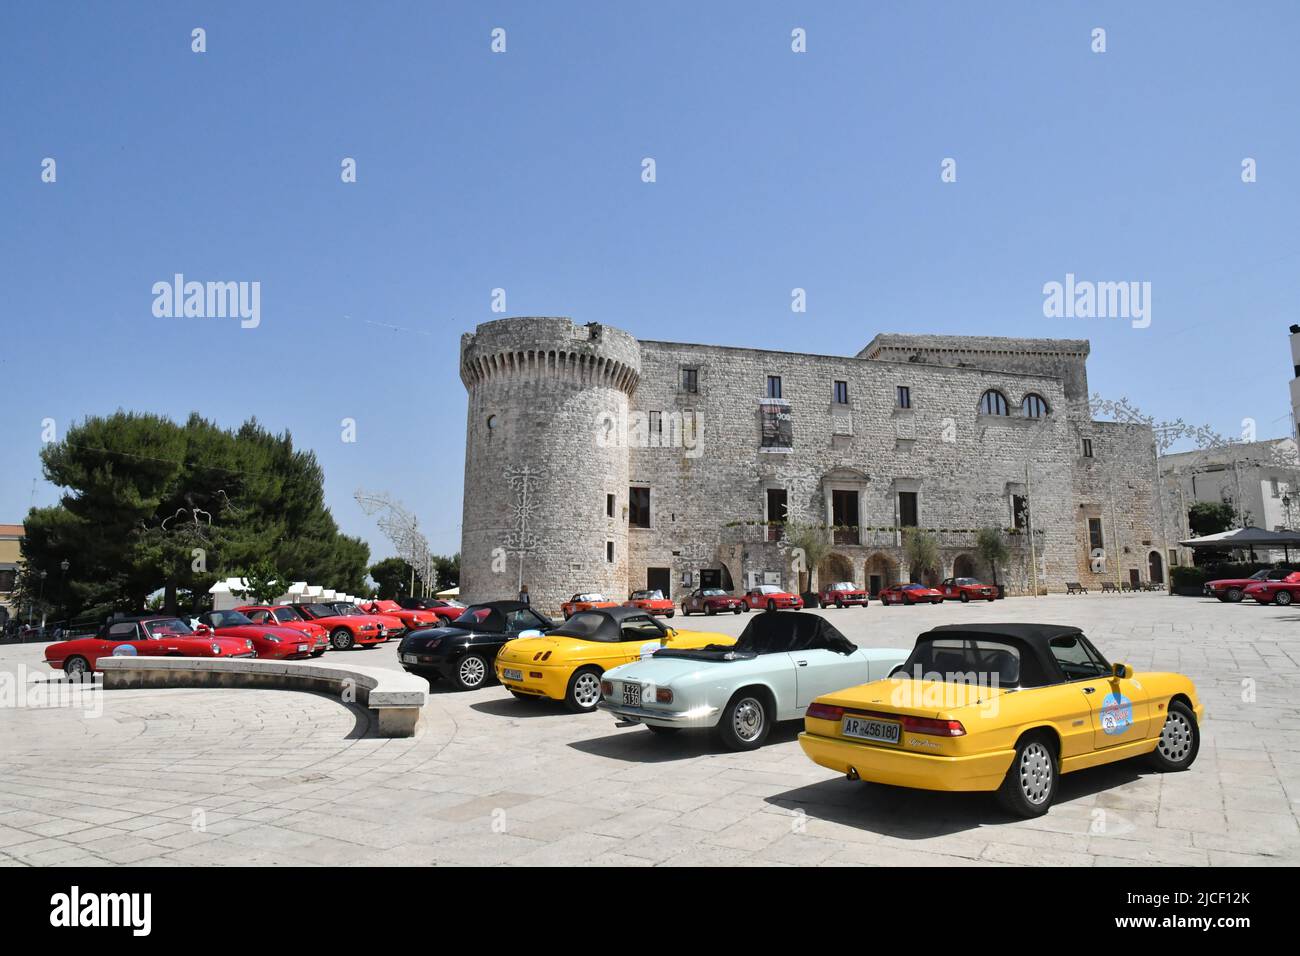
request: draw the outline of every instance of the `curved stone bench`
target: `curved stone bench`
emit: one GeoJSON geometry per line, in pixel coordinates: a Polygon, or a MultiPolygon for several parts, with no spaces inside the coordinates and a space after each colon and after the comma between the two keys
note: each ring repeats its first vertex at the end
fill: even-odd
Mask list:
{"type": "Polygon", "coordinates": [[[103,674],[103,688],[272,687],[315,691],[337,696],[341,701],[365,705],[375,714],[379,735],[386,737],[410,737],[415,733],[427,695],[427,681],[405,672],[373,667],[351,666],[346,668],[321,665],[313,662],[264,660],[249,658],[127,657],[100,657],[96,666],[103,674]]]}

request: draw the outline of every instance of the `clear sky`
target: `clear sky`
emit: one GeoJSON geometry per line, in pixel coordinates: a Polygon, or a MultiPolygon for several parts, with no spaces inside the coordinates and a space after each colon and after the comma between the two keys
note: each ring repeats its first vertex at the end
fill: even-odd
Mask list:
{"type": "MultiPolygon", "coordinates": [[[[436,551],[458,549],[466,395],[457,375],[459,334],[493,318],[491,290],[505,288],[508,315],[564,315],[616,325],[642,337],[853,354],[879,330],[1090,338],[1092,390],[1235,436],[1248,416],[1264,438],[1289,432],[1287,327],[1297,320],[1300,20],[1297,3],[863,2],[66,3],[9,1],[0,6],[0,279],[3,283],[0,521],[20,521],[33,499],[42,426],[127,408],[185,417],[192,409],[230,428],[251,416],[316,451],[327,473],[327,499],[344,530],[367,538],[377,559],[393,551],[351,498],[358,487],[389,492],[415,510],[436,551]],[[1044,318],[1042,285],[1070,273],[1087,280],[1151,282],[1151,326],[1136,330],[1128,320],[1044,318]],[[180,272],[189,279],[261,282],[261,325],[249,330],[233,319],[155,318],[151,286],[180,272]],[[807,314],[791,314],[792,288],[807,289],[807,314]],[[192,28],[207,29],[207,53],[191,53],[192,28]],[[340,182],[343,157],[356,158],[357,183],[340,182]],[[807,54],[790,51],[793,28],[807,29],[807,54]],[[657,183],[641,182],[642,158],[656,159],[657,183]],[[492,28],[506,29],[506,53],[489,50],[492,28]],[[43,158],[57,160],[57,183],[41,182],[43,158]],[[1256,159],[1258,182],[1241,182],[1243,158],[1256,159]],[[956,159],[957,182],[940,182],[941,161],[956,159]],[[357,420],[357,442],[341,441],[341,419],[357,420]],[[1091,52],[1093,27],[1106,28],[1106,53],[1091,52]]],[[[34,502],[53,503],[58,491],[38,480],[34,502]]]]}

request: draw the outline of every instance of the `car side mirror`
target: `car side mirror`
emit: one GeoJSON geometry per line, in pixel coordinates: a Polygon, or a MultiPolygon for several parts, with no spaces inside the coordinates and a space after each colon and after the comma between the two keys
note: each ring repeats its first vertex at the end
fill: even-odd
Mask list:
{"type": "Polygon", "coordinates": [[[195,629],[195,634],[205,634],[209,633],[210,629],[207,624],[199,623],[195,629]]]}
{"type": "Polygon", "coordinates": [[[1129,665],[1121,663],[1115,663],[1112,667],[1113,676],[1118,679],[1131,679],[1133,675],[1133,670],[1129,665]]]}
{"type": "Polygon", "coordinates": [[[522,630],[515,636],[521,639],[530,638],[535,638],[543,636],[543,632],[541,630],[534,628],[522,630]]]}

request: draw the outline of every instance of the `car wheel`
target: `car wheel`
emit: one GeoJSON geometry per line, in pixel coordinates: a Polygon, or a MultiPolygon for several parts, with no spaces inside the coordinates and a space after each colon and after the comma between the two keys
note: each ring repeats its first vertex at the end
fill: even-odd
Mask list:
{"type": "Polygon", "coordinates": [[[1274,603],[1280,606],[1289,606],[1292,602],[1292,596],[1290,592],[1286,591],[1278,591],[1274,597],[1274,603]]]}
{"type": "Polygon", "coordinates": [[[840,609],[844,609],[844,604],[842,599],[837,599],[835,603],[836,608],[840,609]]]}
{"type": "Polygon", "coordinates": [[[682,728],[645,724],[646,728],[653,733],[660,735],[671,735],[679,732],[682,728]]]}
{"type": "Polygon", "coordinates": [[[1185,770],[1194,762],[1199,750],[1199,729],[1194,713],[1187,705],[1179,701],[1172,701],[1169,706],[1167,715],[1156,747],[1149,757],[1150,765],[1162,772],[1175,772],[1185,770]]]}
{"type": "Polygon", "coordinates": [[[739,615],[743,611],[747,611],[747,608],[742,608],[738,607],[732,609],[734,615],[739,615]]]}
{"type": "Polygon", "coordinates": [[[735,695],[724,709],[716,729],[718,739],[727,749],[739,751],[754,750],[761,746],[769,733],[771,721],[767,706],[761,696],[751,691],[742,690],[735,695]]]}
{"type": "Polygon", "coordinates": [[[584,667],[575,672],[569,682],[565,698],[565,705],[572,711],[582,713],[594,711],[601,697],[600,682],[600,670],[595,667],[584,667]]]}
{"type": "Polygon", "coordinates": [[[666,614],[666,618],[672,619],[674,616],[675,612],[671,610],[669,610],[666,614]]]}
{"type": "Polygon", "coordinates": [[[485,659],[481,655],[472,653],[464,655],[457,664],[454,674],[454,682],[460,690],[472,690],[483,686],[488,682],[490,670],[485,659]]]}
{"type": "Polygon", "coordinates": [[[321,648],[323,649],[313,651],[311,654],[311,658],[318,658],[324,655],[326,651],[326,648],[321,648]]]}
{"type": "Polygon", "coordinates": [[[766,605],[766,610],[771,612],[776,610],[776,606],[775,601],[769,600],[766,605]]]}
{"type": "Polygon", "coordinates": [[[706,608],[706,616],[712,616],[716,615],[717,611],[716,606],[712,605],[707,605],[706,608]]]}
{"type": "Polygon", "coordinates": [[[343,651],[351,649],[354,645],[354,639],[352,634],[347,628],[339,627],[332,632],[330,636],[330,642],[332,647],[336,650],[343,651]]]}
{"type": "Polygon", "coordinates": [[[1243,597],[1243,591],[1238,588],[1230,588],[1226,593],[1225,598],[1228,602],[1235,603],[1240,602],[1243,597]]]}
{"type": "Polygon", "coordinates": [[[963,603],[969,603],[969,595],[963,591],[960,596],[960,601],[963,603]]]}
{"type": "Polygon", "coordinates": [[[78,655],[73,655],[64,660],[63,667],[64,673],[70,677],[77,678],[81,678],[90,670],[88,662],[85,658],[78,655]]]}
{"type": "Polygon", "coordinates": [[[1041,735],[1035,734],[1023,738],[1018,745],[1004,781],[997,793],[998,800],[1007,811],[1019,817],[1030,818],[1040,816],[1047,812],[1055,796],[1058,778],[1055,752],[1048,739],[1041,735]]]}

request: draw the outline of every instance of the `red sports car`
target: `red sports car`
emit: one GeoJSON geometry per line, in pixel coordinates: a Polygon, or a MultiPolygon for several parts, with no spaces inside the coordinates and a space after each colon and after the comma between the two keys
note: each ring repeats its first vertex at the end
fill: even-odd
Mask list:
{"type": "Polygon", "coordinates": [[[406,627],[401,619],[387,613],[369,613],[363,610],[356,604],[344,601],[336,601],[328,602],[328,606],[334,609],[339,615],[372,618],[380,624],[384,631],[386,641],[405,635],[406,627]]]}
{"type": "Polygon", "coordinates": [[[233,609],[243,614],[255,623],[291,628],[307,636],[315,642],[318,649],[312,656],[320,656],[329,646],[329,633],[327,629],[302,617],[300,613],[291,606],[248,605],[233,609]]]}
{"type": "Polygon", "coordinates": [[[198,616],[199,623],[210,628],[217,636],[244,639],[252,642],[258,658],[279,659],[301,659],[323,654],[328,649],[328,641],[324,632],[318,637],[311,637],[294,628],[275,625],[256,623],[239,610],[206,611],[198,616]]]}
{"type": "Polygon", "coordinates": [[[611,600],[601,593],[595,592],[581,592],[573,595],[570,600],[562,604],[561,609],[565,621],[576,613],[597,608],[612,607],[618,606],[617,602],[611,600]]]}
{"type": "Polygon", "coordinates": [[[1271,603],[1286,607],[1300,598],[1300,573],[1293,572],[1281,580],[1264,580],[1251,583],[1244,588],[1244,595],[1262,604],[1271,603]]]}
{"type": "Polygon", "coordinates": [[[733,596],[718,588],[697,589],[682,599],[681,607],[684,617],[694,613],[702,613],[709,615],[728,611],[738,614],[748,610],[743,600],[733,596]]]}
{"type": "Polygon", "coordinates": [[[828,585],[821,590],[818,596],[820,605],[824,607],[834,606],[840,608],[851,605],[859,605],[865,607],[869,605],[869,594],[865,589],[859,588],[851,582],[837,582],[828,585]]]}
{"type": "Polygon", "coordinates": [[[878,595],[884,605],[897,604],[915,605],[921,603],[931,603],[936,604],[944,602],[944,595],[940,590],[916,583],[898,584],[882,589],[878,595]]]}
{"type": "Polygon", "coordinates": [[[464,612],[466,606],[456,601],[433,598],[418,598],[409,597],[400,599],[396,602],[402,609],[429,611],[439,616],[445,624],[455,620],[464,612]]]}
{"type": "Polygon", "coordinates": [[[340,614],[333,606],[320,603],[295,603],[290,606],[307,620],[327,629],[331,648],[338,650],[346,650],[356,647],[367,647],[384,642],[387,638],[387,628],[376,619],[365,615],[340,614]]]}
{"type": "Polygon", "coordinates": [[[653,615],[661,615],[670,618],[674,617],[675,611],[675,606],[671,599],[665,598],[661,590],[657,589],[644,589],[632,592],[624,605],[628,607],[637,607],[650,612],[653,615]]]}
{"type": "Polygon", "coordinates": [[[784,591],[773,585],[760,585],[745,592],[743,600],[748,609],[755,610],[802,609],[803,605],[802,599],[799,595],[784,591]]]}
{"type": "Polygon", "coordinates": [[[958,599],[964,603],[972,599],[994,601],[997,595],[996,588],[969,577],[945,578],[938,587],[945,599],[958,599]]]}
{"type": "Polygon", "coordinates": [[[109,620],[94,636],[74,639],[51,644],[45,649],[45,663],[74,677],[95,670],[99,658],[124,655],[223,658],[250,658],[255,656],[254,646],[249,640],[216,636],[204,625],[194,630],[184,620],[168,615],[139,615],[109,620]]]}
{"type": "Polygon", "coordinates": [[[1204,593],[1223,602],[1240,602],[1244,596],[1246,587],[1257,582],[1285,580],[1293,571],[1288,568],[1274,568],[1259,570],[1248,578],[1220,579],[1209,581],[1204,586],[1204,593]]]}
{"type": "Polygon", "coordinates": [[[439,626],[443,617],[432,610],[402,608],[396,601],[388,600],[378,600],[362,604],[361,609],[366,613],[397,618],[406,631],[422,628],[439,626]]]}

